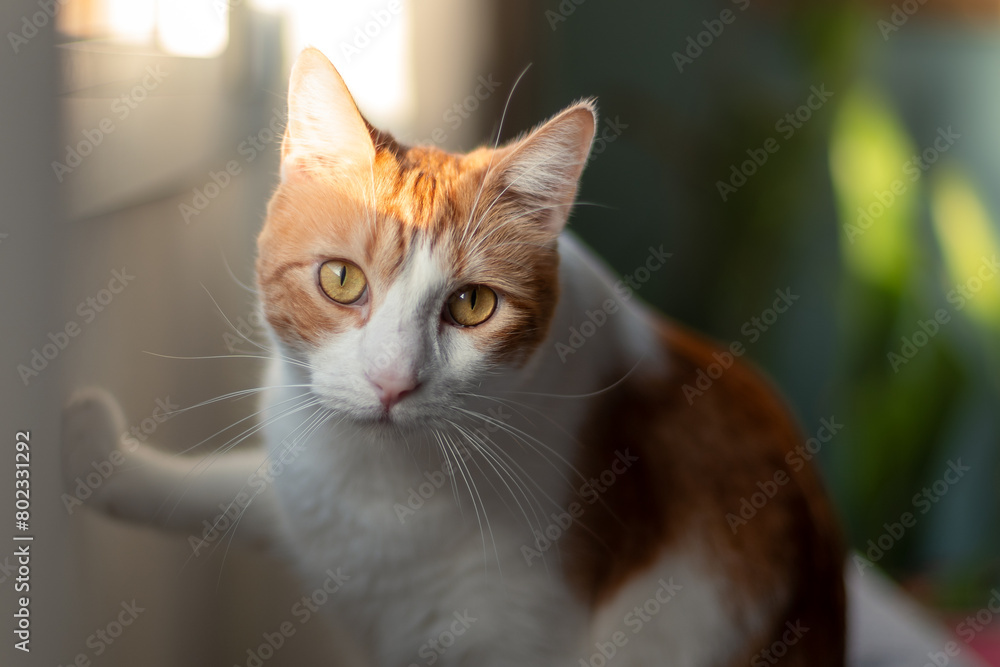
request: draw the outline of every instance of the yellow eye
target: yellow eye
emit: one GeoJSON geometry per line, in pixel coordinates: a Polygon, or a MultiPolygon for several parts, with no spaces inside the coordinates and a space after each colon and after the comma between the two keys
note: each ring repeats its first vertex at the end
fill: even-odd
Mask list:
{"type": "Polygon", "coordinates": [[[462,326],[476,326],[487,320],[495,311],[497,303],[497,294],[491,289],[482,285],[469,285],[454,293],[450,298],[447,305],[449,313],[456,323],[462,326]]]}
{"type": "Polygon", "coordinates": [[[350,304],[355,302],[364,294],[367,284],[366,278],[360,269],[355,265],[341,260],[330,260],[321,265],[319,273],[320,286],[324,293],[336,302],[343,304],[350,304]]]}

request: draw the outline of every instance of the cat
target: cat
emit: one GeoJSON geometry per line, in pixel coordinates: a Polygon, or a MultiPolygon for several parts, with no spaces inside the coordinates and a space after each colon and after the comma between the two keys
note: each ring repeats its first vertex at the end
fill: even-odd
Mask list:
{"type": "MultiPolygon", "coordinates": [[[[332,590],[323,610],[357,639],[374,665],[579,666],[708,665],[844,665],[845,648],[844,551],[836,517],[813,467],[791,468],[788,454],[804,440],[777,392],[747,363],[643,305],[565,228],[598,121],[594,100],[580,100],[511,143],[454,154],[432,147],[407,147],[365,121],[337,70],[318,50],[306,49],[291,71],[280,178],[258,240],[257,288],[271,336],[269,369],[260,392],[262,449],[240,448],[198,462],[142,444],[125,454],[131,464],[96,490],[89,504],[120,518],[201,535],[203,522],[244,496],[233,538],[289,557],[307,587],[332,590]],[[696,398],[684,393],[711,367],[712,385],[696,398]],[[752,496],[754,512],[740,514],[752,496]]],[[[125,419],[113,396],[93,388],[74,395],[64,412],[65,478],[74,479],[90,462],[120,448],[125,419]]],[[[667,260],[663,249],[651,249],[650,265],[667,260]]]]}

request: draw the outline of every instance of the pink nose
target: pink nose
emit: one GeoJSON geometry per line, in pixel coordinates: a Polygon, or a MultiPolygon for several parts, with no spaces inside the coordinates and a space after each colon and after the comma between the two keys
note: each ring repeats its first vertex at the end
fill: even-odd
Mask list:
{"type": "Polygon", "coordinates": [[[417,389],[420,384],[415,376],[401,375],[390,375],[369,378],[373,385],[386,412],[394,405],[417,389]]]}

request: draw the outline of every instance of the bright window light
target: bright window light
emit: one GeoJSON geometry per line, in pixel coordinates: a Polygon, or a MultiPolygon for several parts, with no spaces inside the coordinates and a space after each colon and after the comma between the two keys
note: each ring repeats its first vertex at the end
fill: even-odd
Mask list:
{"type": "Polygon", "coordinates": [[[285,45],[291,60],[306,46],[317,47],[332,61],[345,80],[363,113],[375,125],[395,130],[407,130],[414,110],[414,98],[410,68],[410,9],[403,0],[357,0],[353,2],[329,2],[313,0],[253,0],[254,7],[264,11],[283,13],[290,24],[285,45]]]}
{"type": "Polygon", "coordinates": [[[136,44],[148,44],[153,36],[156,25],[156,0],[107,0],[107,19],[109,31],[112,37],[121,42],[136,44]]]}
{"type": "Polygon", "coordinates": [[[228,44],[229,7],[245,0],[59,0],[61,10],[57,16],[58,26],[62,33],[73,38],[89,40],[108,40],[113,43],[136,45],[151,48],[158,44],[162,50],[172,55],[192,57],[213,57],[222,53],[228,44]]]}
{"type": "Polygon", "coordinates": [[[212,57],[220,54],[225,48],[228,42],[228,15],[229,3],[225,0],[161,0],[157,5],[157,24],[159,43],[164,50],[172,55],[195,57],[212,57]]]}

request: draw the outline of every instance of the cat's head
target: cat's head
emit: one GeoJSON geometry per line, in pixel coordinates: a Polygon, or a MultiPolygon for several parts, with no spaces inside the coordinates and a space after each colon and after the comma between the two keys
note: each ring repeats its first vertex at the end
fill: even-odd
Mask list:
{"type": "Polygon", "coordinates": [[[557,238],[566,222],[595,130],[595,109],[591,100],[577,103],[511,144],[456,155],[431,147],[406,147],[366,123],[335,67],[318,51],[308,48],[299,57],[291,74],[287,128],[281,150],[281,182],[270,203],[258,246],[257,276],[265,317],[285,348],[309,366],[314,391],[330,407],[354,421],[411,425],[439,415],[460,401],[459,395],[498,373],[511,372],[525,364],[546,336],[559,294],[557,238]]]}

